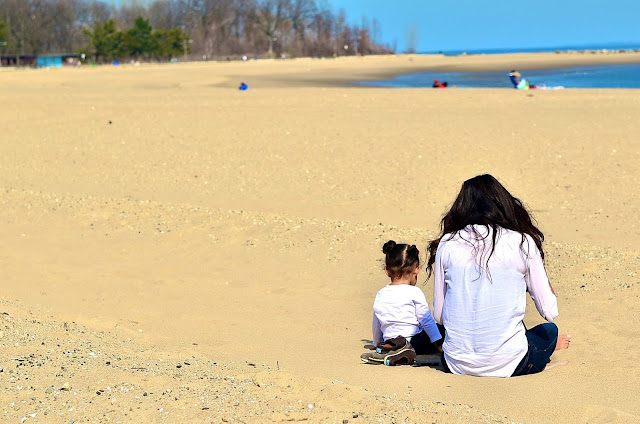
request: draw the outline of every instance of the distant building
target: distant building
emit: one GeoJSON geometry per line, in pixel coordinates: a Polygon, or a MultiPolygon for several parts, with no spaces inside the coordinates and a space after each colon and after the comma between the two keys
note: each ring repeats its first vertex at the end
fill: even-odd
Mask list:
{"type": "MultiPolygon", "coordinates": [[[[30,67],[52,67],[75,66],[80,63],[80,55],[76,54],[44,54],[40,55],[21,55],[20,57],[19,66],[30,67]]],[[[5,67],[17,66],[16,55],[2,55],[0,58],[0,66],[5,67]]]]}
{"type": "MultiPolygon", "coordinates": [[[[35,67],[37,63],[37,55],[21,55],[20,58],[19,66],[31,67],[35,67]]],[[[2,55],[0,58],[0,63],[2,67],[13,67],[17,66],[17,59],[16,55],[2,55]]]]}

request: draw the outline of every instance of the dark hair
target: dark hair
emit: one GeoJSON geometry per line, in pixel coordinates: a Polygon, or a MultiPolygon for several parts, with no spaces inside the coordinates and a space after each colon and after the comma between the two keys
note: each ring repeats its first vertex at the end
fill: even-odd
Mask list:
{"type": "Polygon", "coordinates": [[[403,276],[412,272],[419,263],[419,250],[415,245],[399,244],[392,240],[390,240],[384,244],[382,251],[386,256],[385,259],[385,265],[390,277],[392,280],[403,276]]]}
{"type": "MultiPolygon", "coordinates": [[[[526,234],[532,238],[544,260],[544,253],[542,245],[545,236],[535,225],[530,215],[520,200],[514,197],[491,175],[485,174],[470,179],[464,182],[460,191],[450,209],[443,217],[440,224],[441,232],[438,238],[430,242],[427,248],[429,257],[427,263],[427,270],[429,277],[433,270],[437,249],[442,238],[448,234],[454,235],[469,225],[482,225],[492,229],[492,244],[486,263],[494,252],[496,239],[498,235],[498,227],[522,233],[522,240],[520,246],[521,251],[525,252],[523,246],[526,234]]],[[[485,237],[476,232],[478,238],[485,237]]]]}

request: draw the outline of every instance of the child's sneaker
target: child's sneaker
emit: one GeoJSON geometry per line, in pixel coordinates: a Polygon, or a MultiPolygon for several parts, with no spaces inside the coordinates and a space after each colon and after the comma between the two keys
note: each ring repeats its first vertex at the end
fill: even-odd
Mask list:
{"type": "Polygon", "coordinates": [[[376,350],[376,352],[381,353],[387,353],[393,351],[401,351],[405,349],[412,349],[411,343],[402,336],[400,336],[378,343],[376,350]]]}
{"type": "Polygon", "coordinates": [[[387,340],[378,344],[375,352],[368,352],[361,355],[361,362],[373,364],[383,364],[388,366],[403,365],[410,365],[414,363],[416,359],[416,354],[410,343],[403,337],[400,336],[395,338],[387,340]]]}
{"type": "Polygon", "coordinates": [[[388,366],[405,365],[411,365],[415,362],[416,358],[416,352],[412,349],[407,349],[400,351],[396,352],[392,352],[386,356],[384,360],[384,364],[388,366]]]}
{"type": "Polygon", "coordinates": [[[383,355],[376,352],[366,352],[361,355],[361,359],[362,363],[375,364],[379,365],[384,363],[384,359],[386,355],[383,355]]]}

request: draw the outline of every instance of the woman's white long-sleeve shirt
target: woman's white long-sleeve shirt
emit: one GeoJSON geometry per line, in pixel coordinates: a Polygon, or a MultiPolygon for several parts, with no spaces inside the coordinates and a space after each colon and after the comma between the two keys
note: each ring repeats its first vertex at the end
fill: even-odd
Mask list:
{"type": "Polygon", "coordinates": [[[424,293],[417,287],[406,284],[388,285],[379,290],[376,296],[373,307],[374,311],[372,327],[374,346],[382,341],[400,336],[407,337],[413,336],[424,330],[432,342],[436,341],[442,338],[427,303],[424,293]]]}
{"type": "Polygon", "coordinates": [[[445,327],[446,333],[443,348],[446,361],[453,374],[504,377],[510,377],[528,349],[523,321],[526,304],[526,291],[530,293],[539,312],[546,320],[551,321],[558,315],[556,296],[552,293],[540,253],[531,237],[525,234],[524,243],[521,233],[500,228],[494,251],[489,260],[487,273],[486,262],[491,249],[491,229],[485,226],[476,225],[467,227],[455,235],[444,235],[439,244],[434,265],[434,294],[433,311],[435,320],[445,327]],[[473,232],[473,228],[486,238],[481,239],[473,232]]]}

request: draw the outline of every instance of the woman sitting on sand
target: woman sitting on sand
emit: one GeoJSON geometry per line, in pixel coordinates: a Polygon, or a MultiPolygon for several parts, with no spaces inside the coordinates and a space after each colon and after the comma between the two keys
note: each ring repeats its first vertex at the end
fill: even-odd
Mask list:
{"type": "Polygon", "coordinates": [[[537,87],[530,83],[527,79],[523,78],[521,74],[517,70],[512,70],[509,74],[510,80],[516,89],[524,89],[522,90],[534,89],[537,87]]]}
{"type": "Polygon", "coordinates": [[[546,368],[554,351],[568,348],[571,336],[558,334],[558,328],[552,321],[558,314],[557,301],[544,269],[543,233],[534,225],[529,214],[519,199],[515,198],[491,175],[480,175],[464,182],[461,190],[450,209],[441,220],[441,236],[429,243],[427,271],[434,274],[434,291],[433,314],[436,322],[444,325],[446,331],[442,364],[446,371],[464,375],[506,377],[537,373],[546,368]],[[527,330],[523,324],[528,290],[541,316],[549,321],[527,330]]]}

